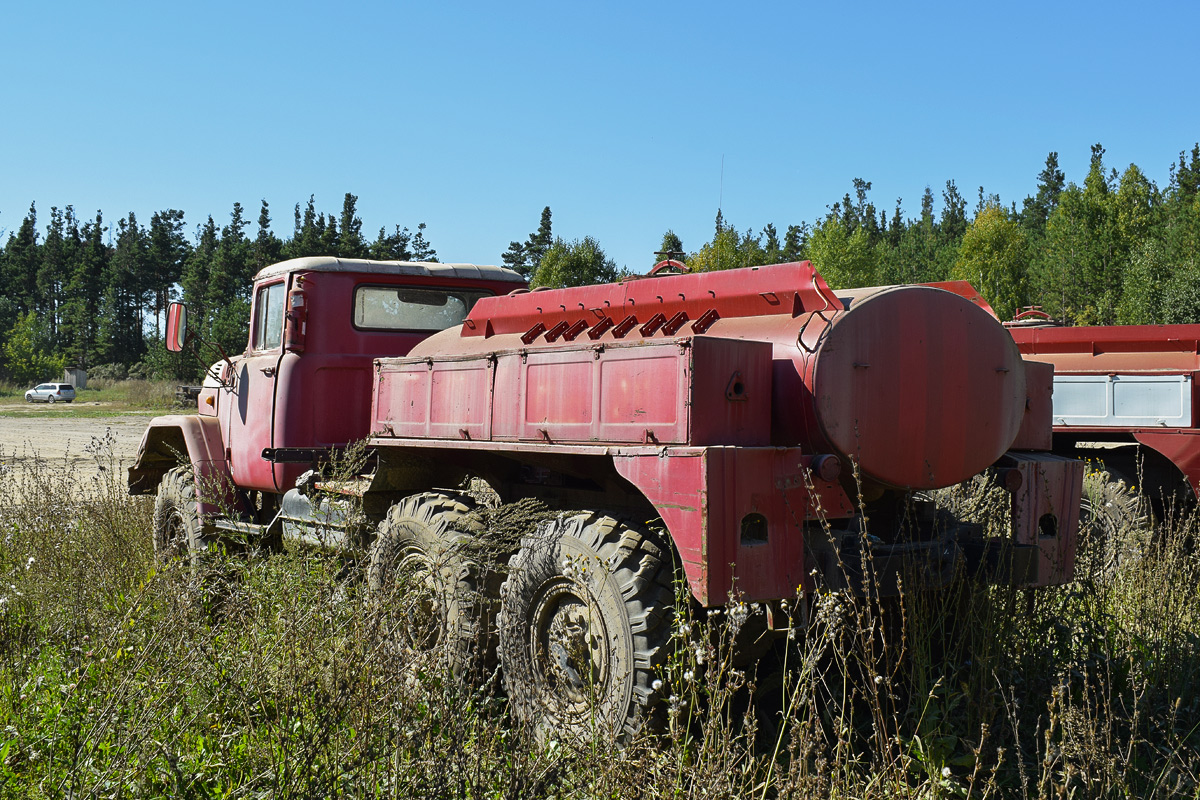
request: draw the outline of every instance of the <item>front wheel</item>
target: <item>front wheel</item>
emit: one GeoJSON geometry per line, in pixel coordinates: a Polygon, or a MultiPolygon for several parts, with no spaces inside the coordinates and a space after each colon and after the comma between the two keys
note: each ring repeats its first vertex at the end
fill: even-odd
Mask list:
{"type": "Polygon", "coordinates": [[[534,534],[525,538],[510,566],[509,577],[501,593],[500,658],[513,714],[542,740],[559,734],[577,738],[629,738],[648,722],[653,726],[662,721],[653,711],[660,694],[654,682],[668,655],[673,607],[672,563],[666,547],[647,531],[599,513],[582,512],[543,522],[534,534]]]}
{"type": "Polygon", "coordinates": [[[202,522],[198,511],[196,483],[190,466],[171,469],[163,477],[156,497],[153,517],[154,549],[156,557],[161,561],[183,557],[195,562],[206,547],[202,522]]]}
{"type": "Polygon", "coordinates": [[[56,401],[54,396],[53,395],[49,395],[47,399],[48,404],[54,404],[56,401]]]}

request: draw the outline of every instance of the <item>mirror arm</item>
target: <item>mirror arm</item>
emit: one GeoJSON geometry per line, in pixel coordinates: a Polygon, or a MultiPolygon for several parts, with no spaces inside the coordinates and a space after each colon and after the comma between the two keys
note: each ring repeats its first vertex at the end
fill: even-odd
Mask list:
{"type": "MultiPolygon", "coordinates": [[[[186,337],[187,343],[191,345],[191,350],[196,359],[207,365],[207,359],[203,357],[198,348],[197,343],[205,347],[214,349],[229,367],[232,374],[234,366],[230,358],[218,343],[206,341],[193,331],[189,330],[186,337]]],[[[218,375],[211,375],[221,387],[231,391],[234,386],[233,380],[224,380],[218,375]]],[[[211,374],[206,366],[206,375],[211,374]]]]}

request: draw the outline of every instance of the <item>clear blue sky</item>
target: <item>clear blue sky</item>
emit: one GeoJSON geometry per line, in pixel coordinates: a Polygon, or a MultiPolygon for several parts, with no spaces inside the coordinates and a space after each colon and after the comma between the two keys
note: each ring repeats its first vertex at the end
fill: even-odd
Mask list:
{"type": "Polygon", "coordinates": [[[235,200],[255,219],[261,198],[270,202],[276,233],[290,235],[293,205],[315,193],[318,210],[338,213],[345,191],[356,193],[365,230],[372,238],[381,225],[425,223],[442,260],[497,264],[508,243],[535,230],[543,205],[552,207],[555,233],[569,240],[594,235],[617,264],[643,270],[669,227],[693,250],[710,238],[719,201],[727,221],[740,229],[814,221],[860,177],[873,182],[872,201],[890,209],[900,196],[907,216],[915,216],[923,189],[954,179],[973,207],[978,185],[1009,203],[1031,193],[1048,151],[1057,150],[1068,179],[1082,183],[1092,142],[1104,143],[1107,164],[1120,170],[1135,162],[1162,187],[1179,152],[1200,140],[1200,4],[1192,2],[986,3],[714,3],[705,1],[617,3],[284,3],[58,2],[1,5],[0,227],[12,232],[35,200],[42,232],[51,206],[73,205],[82,219],[102,208],[109,221],[133,211],[145,225],[154,210],[182,208],[191,230],[209,214],[223,225],[235,200]]]}

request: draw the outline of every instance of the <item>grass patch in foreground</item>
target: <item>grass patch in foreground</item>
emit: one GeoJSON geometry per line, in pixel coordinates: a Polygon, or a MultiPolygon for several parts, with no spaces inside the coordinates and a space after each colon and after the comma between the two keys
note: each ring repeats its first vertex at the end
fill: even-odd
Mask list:
{"type": "Polygon", "coordinates": [[[879,609],[839,594],[823,593],[806,610],[810,624],[754,667],[736,661],[722,642],[762,624],[757,608],[735,601],[722,613],[689,613],[685,602],[675,623],[676,653],[663,672],[665,733],[615,750],[611,741],[533,743],[510,722],[494,676],[475,691],[459,687],[432,654],[388,648],[361,598],[356,567],[326,554],[291,552],[274,556],[214,557],[197,572],[180,563],[156,568],[150,547],[150,503],[109,482],[84,503],[64,470],[44,465],[0,486],[0,797],[562,797],[1017,798],[1195,796],[1200,785],[1200,605],[1197,558],[1184,543],[1190,525],[1181,522],[1152,550],[1123,562],[1110,577],[1034,594],[1019,590],[912,592],[901,606],[879,609]]]}

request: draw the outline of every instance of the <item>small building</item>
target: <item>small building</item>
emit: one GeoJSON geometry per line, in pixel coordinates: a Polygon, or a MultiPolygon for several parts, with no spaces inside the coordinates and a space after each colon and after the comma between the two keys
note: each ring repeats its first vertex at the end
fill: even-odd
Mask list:
{"type": "Polygon", "coordinates": [[[86,370],[79,368],[66,368],[64,371],[64,381],[71,383],[77,390],[86,388],[87,382],[87,374],[86,370]]]}

